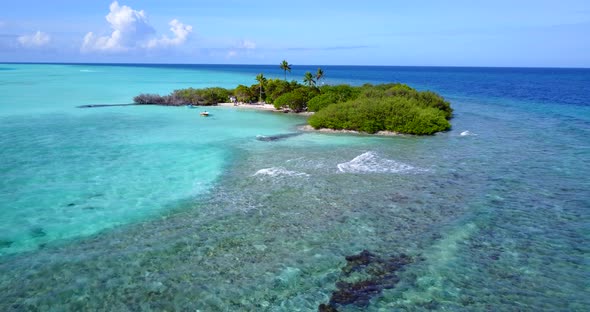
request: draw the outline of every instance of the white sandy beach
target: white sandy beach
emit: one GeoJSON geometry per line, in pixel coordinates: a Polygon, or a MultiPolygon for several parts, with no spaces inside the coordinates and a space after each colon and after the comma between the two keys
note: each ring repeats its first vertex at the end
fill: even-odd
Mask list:
{"type": "Polygon", "coordinates": [[[279,111],[280,113],[280,110],[276,110],[276,108],[271,104],[255,104],[257,103],[249,104],[245,103],[243,104],[225,103],[218,103],[217,106],[228,107],[240,108],[253,109],[269,111],[279,111]]]}
{"type": "MultiPolygon", "coordinates": [[[[243,108],[248,109],[252,109],[266,111],[270,111],[283,113],[284,111],[282,109],[278,110],[271,104],[265,104],[267,103],[261,104],[255,103],[249,104],[245,103],[234,105],[234,103],[218,103],[217,106],[226,107],[238,108],[239,109],[243,108]]],[[[313,115],[313,112],[303,112],[295,113],[291,111],[289,111],[289,113],[293,113],[299,115],[305,116],[309,116],[313,115]]]]}
{"type": "MultiPolygon", "coordinates": [[[[304,125],[299,127],[298,126],[298,130],[306,132],[334,133],[339,134],[348,134],[365,135],[388,136],[399,136],[404,135],[399,133],[387,131],[380,131],[376,133],[370,134],[353,130],[337,130],[325,128],[315,129],[309,125],[304,125]]],[[[282,112],[282,110],[278,110],[271,104],[240,104],[234,105],[234,103],[218,103],[217,106],[226,107],[236,108],[241,109],[252,109],[266,111],[282,112]]],[[[305,116],[309,116],[313,114],[313,112],[302,112],[296,114],[305,116]]]]}

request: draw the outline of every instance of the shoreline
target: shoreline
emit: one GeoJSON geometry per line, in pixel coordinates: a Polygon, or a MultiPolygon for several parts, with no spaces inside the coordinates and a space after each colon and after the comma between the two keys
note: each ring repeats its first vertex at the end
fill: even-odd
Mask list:
{"type": "MultiPolygon", "coordinates": [[[[408,135],[402,133],[387,131],[379,131],[375,133],[369,133],[353,130],[338,130],[326,128],[316,129],[311,126],[307,124],[296,127],[298,131],[306,132],[310,132],[330,134],[350,134],[354,135],[377,136],[389,137],[398,136],[403,136],[408,135]]],[[[252,110],[269,111],[279,113],[285,113],[281,110],[277,110],[272,104],[240,104],[234,105],[234,103],[219,103],[215,106],[224,107],[237,108],[254,109],[252,110]]],[[[307,117],[313,115],[315,112],[305,112],[295,113],[290,111],[289,114],[293,114],[307,117]]]]}
{"type": "MultiPolygon", "coordinates": [[[[257,103],[249,104],[245,103],[239,104],[235,104],[230,102],[228,103],[219,103],[213,106],[238,108],[242,108],[249,109],[264,111],[268,111],[280,113],[284,113],[286,112],[282,110],[278,110],[271,104],[255,104],[257,103]]],[[[290,111],[287,112],[290,114],[294,114],[302,116],[310,116],[314,114],[313,112],[303,112],[297,113],[290,111]]],[[[202,106],[205,107],[207,106],[202,106]]]]}
{"type": "Polygon", "coordinates": [[[369,133],[353,130],[337,130],[333,129],[325,128],[316,129],[309,125],[303,125],[296,128],[300,131],[307,132],[325,133],[332,134],[351,134],[355,135],[378,136],[385,136],[389,137],[396,136],[406,136],[409,134],[404,134],[395,132],[387,131],[379,131],[375,133],[369,133]]]}
{"type": "MultiPolygon", "coordinates": [[[[314,112],[302,112],[296,113],[292,111],[277,110],[272,104],[245,104],[247,103],[240,104],[236,104],[229,102],[222,103],[219,103],[215,105],[198,105],[194,106],[204,109],[206,112],[206,107],[221,107],[243,109],[263,111],[278,113],[285,113],[308,117],[314,114],[314,112]]],[[[327,128],[316,129],[307,124],[297,127],[297,131],[333,134],[346,134],[372,136],[384,136],[388,137],[397,136],[405,136],[410,135],[401,133],[388,131],[379,131],[375,133],[369,133],[353,130],[338,130],[327,128]]],[[[132,104],[94,104],[77,106],[77,108],[92,108],[118,106],[137,106],[141,105],[168,106],[179,107],[184,105],[171,105],[149,104],[139,104],[136,103],[132,104]]]]}

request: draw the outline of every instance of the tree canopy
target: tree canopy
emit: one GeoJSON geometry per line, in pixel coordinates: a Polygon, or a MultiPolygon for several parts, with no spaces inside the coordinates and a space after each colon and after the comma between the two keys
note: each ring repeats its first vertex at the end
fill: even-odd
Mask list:
{"type": "Polygon", "coordinates": [[[304,83],[305,83],[310,87],[314,87],[316,82],[313,75],[312,76],[311,72],[306,72],[303,79],[304,83]]]}
{"type": "Polygon", "coordinates": [[[382,131],[388,131],[411,134],[426,135],[450,129],[451,125],[448,120],[452,117],[452,109],[449,103],[437,94],[429,91],[418,91],[404,84],[384,84],[375,86],[368,84],[360,87],[340,86],[328,86],[322,89],[322,94],[311,99],[308,104],[308,110],[314,109],[316,113],[308,119],[308,123],[316,129],[325,128],[340,130],[353,130],[371,133],[382,131]]]}
{"type": "Polygon", "coordinates": [[[324,73],[322,69],[320,68],[319,67],[315,75],[316,81],[318,85],[320,80],[321,79],[324,77],[324,73]]]}
{"type": "Polygon", "coordinates": [[[259,102],[262,102],[263,100],[262,94],[263,92],[263,87],[267,80],[267,78],[261,73],[256,76],[256,79],[259,83],[259,91],[260,95],[259,98],[259,102]]]}

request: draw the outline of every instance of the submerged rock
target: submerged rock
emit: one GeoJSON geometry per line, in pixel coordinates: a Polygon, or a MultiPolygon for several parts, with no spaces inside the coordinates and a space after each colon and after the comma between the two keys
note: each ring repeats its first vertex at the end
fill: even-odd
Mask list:
{"type": "Polygon", "coordinates": [[[383,288],[381,285],[379,280],[373,280],[369,279],[353,283],[339,282],[337,284],[338,289],[332,293],[330,300],[330,304],[339,304],[341,305],[354,304],[358,306],[367,306],[371,298],[381,292],[383,288]]]}
{"type": "Polygon", "coordinates": [[[43,237],[47,235],[44,229],[40,227],[34,227],[36,228],[32,228],[30,231],[31,236],[35,238],[43,237]]]}
{"type": "Polygon", "coordinates": [[[382,258],[366,250],[364,250],[358,254],[345,257],[347,264],[342,270],[342,274],[340,279],[336,284],[337,289],[332,294],[328,304],[321,304],[318,308],[319,311],[335,311],[338,306],[351,304],[361,307],[366,307],[372,298],[380,294],[385,289],[392,289],[400,280],[396,273],[401,270],[407,265],[414,262],[414,258],[404,254],[382,258]],[[348,281],[351,277],[354,271],[356,276],[363,276],[356,281],[348,281]]]}
{"type": "Polygon", "coordinates": [[[330,305],[324,304],[320,304],[318,308],[318,312],[338,312],[338,310],[332,306],[330,305]]]}
{"type": "Polygon", "coordinates": [[[15,242],[8,240],[4,240],[0,239],[0,249],[4,248],[8,248],[12,246],[11,245],[15,242]]]}
{"type": "Polygon", "coordinates": [[[345,258],[348,264],[342,269],[344,273],[349,273],[352,271],[360,269],[363,266],[365,266],[376,260],[378,258],[373,254],[367,250],[363,250],[362,252],[357,255],[347,256],[345,258]]]}
{"type": "Polygon", "coordinates": [[[286,134],[282,134],[269,136],[258,135],[256,138],[257,140],[262,141],[275,141],[285,139],[296,136],[302,135],[302,133],[290,133],[286,134]]]}

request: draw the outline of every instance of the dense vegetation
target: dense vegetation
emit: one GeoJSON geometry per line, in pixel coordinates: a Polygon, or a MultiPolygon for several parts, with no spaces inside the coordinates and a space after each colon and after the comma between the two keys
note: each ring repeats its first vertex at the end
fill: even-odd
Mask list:
{"type": "Polygon", "coordinates": [[[327,128],[338,130],[354,130],[369,133],[388,131],[411,134],[426,135],[450,129],[449,121],[452,116],[452,109],[449,103],[436,93],[428,91],[418,91],[404,84],[390,84],[354,86],[344,85],[330,85],[318,86],[318,82],[325,77],[321,68],[314,74],[306,71],[302,84],[294,80],[289,82],[286,79],[286,73],[291,71],[291,65],[284,61],[279,65],[285,74],[285,79],[268,79],[262,74],[256,75],[256,83],[250,86],[240,85],[232,90],[222,88],[186,89],[176,90],[169,95],[142,94],[134,98],[134,102],[140,104],[173,105],[215,105],[222,102],[228,102],[231,97],[242,103],[272,103],[276,109],[287,109],[297,112],[308,111],[316,113],[309,118],[308,123],[316,129],[327,128]]]}
{"type": "Polygon", "coordinates": [[[381,85],[366,85],[359,87],[341,86],[329,87],[320,95],[310,100],[308,108],[312,108],[317,113],[309,118],[308,123],[316,129],[325,128],[340,130],[353,130],[371,133],[386,131],[411,134],[425,135],[447,130],[451,127],[449,120],[453,114],[450,104],[437,94],[429,91],[421,92],[402,84],[383,84],[381,85]]]}
{"type": "Polygon", "coordinates": [[[310,100],[307,105],[308,110],[316,112],[332,104],[342,103],[356,98],[360,95],[360,88],[355,88],[348,85],[340,85],[332,86],[329,85],[321,87],[321,93],[310,100]]]}

